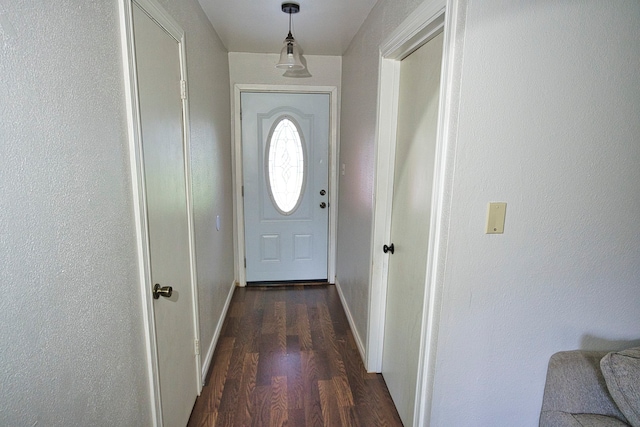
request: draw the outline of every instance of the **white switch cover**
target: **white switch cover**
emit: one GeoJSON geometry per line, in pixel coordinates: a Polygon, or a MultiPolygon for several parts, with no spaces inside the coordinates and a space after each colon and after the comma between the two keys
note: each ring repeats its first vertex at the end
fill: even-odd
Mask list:
{"type": "Polygon", "coordinates": [[[500,202],[493,202],[488,204],[487,223],[486,230],[486,234],[504,234],[504,225],[506,209],[506,203],[500,202]]]}

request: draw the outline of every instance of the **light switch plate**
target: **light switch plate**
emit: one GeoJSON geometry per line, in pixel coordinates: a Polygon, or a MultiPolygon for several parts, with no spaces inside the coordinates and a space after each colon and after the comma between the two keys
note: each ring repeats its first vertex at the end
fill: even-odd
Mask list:
{"type": "Polygon", "coordinates": [[[488,204],[487,221],[486,230],[486,234],[504,234],[504,225],[506,209],[506,203],[502,202],[492,202],[488,204]]]}

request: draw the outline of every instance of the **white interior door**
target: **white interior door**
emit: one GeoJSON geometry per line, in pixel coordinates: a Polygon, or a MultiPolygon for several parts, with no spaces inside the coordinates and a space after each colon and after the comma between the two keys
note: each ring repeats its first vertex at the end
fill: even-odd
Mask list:
{"type": "Polygon", "coordinates": [[[440,82],[443,34],[440,34],[403,60],[400,66],[400,84],[393,194],[393,200],[390,241],[394,247],[394,254],[390,253],[387,292],[382,367],[382,373],[401,418],[405,426],[413,426],[418,362],[421,334],[421,322],[423,313],[427,255],[431,206],[440,82]]]}
{"type": "Polygon", "coordinates": [[[172,287],[172,296],[162,296],[154,301],[154,309],[163,425],[169,427],[186,426],[197,395],[197,371],[194,345],[195,333],[193,318],[193,296],[191,282],[191,261],[185,166],[185,152],[181,90],[180,47],[178,42],[154,20],[149,17],[140,7],[134,4],[133,17],[141,124],[144,173],[150,251],[152,283],[172,287]]]}
{"type": "Polygon", "coordinates": [[[327,280],[329,197],[328,179],[329,163],[329,94],[271,93],[256,93],[242,92],[241,98],[245,247],[247,282],[321,280],[327,280]]]}

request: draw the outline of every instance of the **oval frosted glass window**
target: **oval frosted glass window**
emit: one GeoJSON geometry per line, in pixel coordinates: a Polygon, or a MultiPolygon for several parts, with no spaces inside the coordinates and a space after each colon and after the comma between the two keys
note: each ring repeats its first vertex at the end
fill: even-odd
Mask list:
{"type": "Polygon", "coordinates": [[[289,117],[284,116],[275,122],[268,141],[266,160],[267,166],[266,170],[269,193],[277,210],[284,215],[291,215],[299,205],[303,195],[304,184],[306,180],[305,148],[297,124],[289,117]]]}

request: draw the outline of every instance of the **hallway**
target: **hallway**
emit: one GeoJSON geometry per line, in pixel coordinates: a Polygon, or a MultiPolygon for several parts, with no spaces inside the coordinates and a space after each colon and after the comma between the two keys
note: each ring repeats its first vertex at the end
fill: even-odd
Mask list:
{"type": "MultiPolygon", "coordinates": [[[[219,20],[226,13],[243,20],[252,15],[277,36],[260,50],[235,46],[255,29],[245,20],[231,35],[212,23],[199,0],[15,1],[0,5],[0,277],[3,293],[0,303],[1,379],[0,426],[168,426],[167,386],[161,391],[162,366],[172,366],[174,351],[192,357],[190,396],[179,389],[183,427],[193,413],[191,425],[335,424],[398,425],[381,377],[364,373],[359,350],[364,347],[366,368],[382,371],[384,325],[380,318],[390,256],[382,249],[394,243],[386,221],[394,217],[383,197],[393,195],[393,186],[381,186],[383,168],[393,172],[395,89],[380,83],[398,81],[396,49],[405,41],[410,45],[442,24],[444,33],[437,149],[438,172],[434,177],[429,243],[434,258],[423,268],[430,285],[427,316],[397,322],[425,339],[421,357],[418,426],[538,426],[549,357],[568,349],[611,350],[640,345],[640,225],[640,83],[640,0],[521,2],[450,0],[378,0],[367,16],[351,20],[352,1],[322,17],[305,5],[293,22],[309,75],[294,77],[276,68],[288,21],[275,2],[229,2],[210,11],[219,20]],[[234,287],[243,281],[242,193],[240,95],[243,90],[335,91],[335,182],[324,190],[336,200],[317,200],[336,210],[327,278],[336,288],[255,290],[234,287]],[[138,116],[138,76],[131,15],[134,7],[146,7],[163,16],[184,53],[185,78],[168,87],[180,103],[184,158],[190,172],[187,193],[191,209],[189,277],[183,280],[155,279],[150,246],[142,138],[138,116]],[[185,303],[192,296],[187,320],[189,333],[169,334],[153,305],[185,303]],[[328,23],[344,22],[351,33],[334,53],[312,49],[313,27],[326,36],[328,23]],[[487,234],[487,210],[492,202],[507,203],[504,234],[487,234]],[[153,299],[155,284],[173,287],[173,299],[153,299]],[[265,19],[256,9],[269,8],[276,20],[265,19]],[[158,345],[157,332],[168,336],[169,346],[158,345]]],[[[161,190],[159,211],[173,216],[178,186],[161,190]]],[[[161,232],[167,237],[177,229],[171,218],[161,232]]],[[[401,259],[403,242],[395,240],[394,262],[401,259]]],[[[180,251],[172,238],[166,253],[180,251]]]]}
{"type": "Polygon", "coordinates": [[[226,316],[206,383],[192,413],[189,426],[402,426],[381,374],[366,373],[335,287],[331,285],[296,286],[269,288],[237,288],[226,316]]]}

